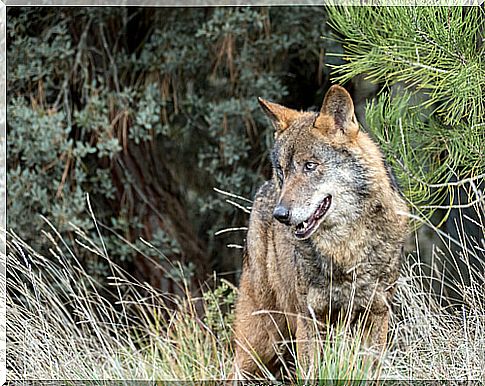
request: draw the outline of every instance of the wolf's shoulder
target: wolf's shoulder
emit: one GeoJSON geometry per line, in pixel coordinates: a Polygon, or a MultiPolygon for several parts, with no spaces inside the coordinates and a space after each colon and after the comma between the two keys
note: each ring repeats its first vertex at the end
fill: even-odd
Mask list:
{"type": "Polygon", "coordinates": [[[254,197],[254,201],[253,205],[266,205],[270,203],[274,204],[277,192],[275,191],[277,190],[275,184],[273,180],[268,180],[263,183],[259,188],[256,193],[254,197]]]}
{"type": "Polygon", "coordinates": [[[261,185],[257,191],[254,197],[251,216],[256,217],[264,221],[271,221],[274,208],[277,196],[277,188],[273,180],[268,180],[261,185]]]}

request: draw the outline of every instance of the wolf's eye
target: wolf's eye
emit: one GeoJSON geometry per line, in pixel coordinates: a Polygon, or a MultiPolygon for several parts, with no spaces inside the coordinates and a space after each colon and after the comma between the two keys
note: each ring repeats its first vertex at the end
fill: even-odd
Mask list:
{"type": "Polygon", "coordinates": [[[276,169],[276,173],[278,180],[281,186],[283,184],[284,176],[283,177],[283,172],[281,168],[277,167],[276,169]]]}
{"type": "Polygon", "coordinates": [[[308,172],[313,171],[317,168],[318,164],[315,162],[305,162],[305,163],[303,167],[304,171],[308,172]]]}

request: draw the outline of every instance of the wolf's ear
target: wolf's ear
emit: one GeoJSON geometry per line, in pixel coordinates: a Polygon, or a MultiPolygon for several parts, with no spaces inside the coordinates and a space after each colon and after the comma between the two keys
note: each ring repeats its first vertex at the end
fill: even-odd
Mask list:
{"type": "Polygon", "coordinates": [[[275,103],[270,102],[261,98],[258,98],[258,101],[266,115],[270,118],[276,130],[276,135],[284,131],[290,126],[292,122],[296,120],[301,113],[297,111],[285,107],[275,103]]]}
{"type": "Polygon", "coordinates": [[[324,99],[320,113],[315,122],[315,126],[321,128],[325,128],[328,134],[335,134],[339,131],[349,137],[355,136],[359,130],[359,126],[355,117],[353,101],[349,93],[342,87],[333,84],[327,92],[324,99]],[[325,124],[324,121],[327,120],[327,116],[333,118],[333,125],[325,124]]]}

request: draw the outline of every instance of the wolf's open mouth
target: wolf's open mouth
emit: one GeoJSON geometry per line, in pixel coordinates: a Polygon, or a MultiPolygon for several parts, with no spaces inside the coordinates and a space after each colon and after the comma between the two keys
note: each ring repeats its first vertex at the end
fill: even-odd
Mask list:
{"type": "Polygon", "coordinates": [[[303,240],[311,236],[316,229],[317,229],[331,205],[331,195],[325,197],[318,207],[316,211],[311,215],[309,219],[297,225],[295,233],[296,238],[303,240]]]}

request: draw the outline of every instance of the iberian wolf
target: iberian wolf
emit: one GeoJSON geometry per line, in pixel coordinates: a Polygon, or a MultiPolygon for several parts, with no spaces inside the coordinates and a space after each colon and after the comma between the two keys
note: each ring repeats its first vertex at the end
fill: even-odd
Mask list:
{"type": "Polygon", "coordinates": [[[369,345],[382,348],[386,343],[390,305],[400,268],[400,258],[407,229],[407,207],[394,182],[391,174],[376,143],[360,128],[355,116],[352,99],[344,88],[334,85],[327,92],[320,112],[299,112],[259,98],[260,104],[275,126],[275,142],[272,154],[273,177],[261,187],[255,197],[249,224],[234,329],[236,349],[232,378],[258,374],[258,361],[270,368],[277,355],[278,342],[291,337],[296,341],[299,360],[310,365],[315,332],[311,325],[315,319],[324,323],[333,323],[344,313],[351,326],[365,315],[363,331],[369,345]]]}

